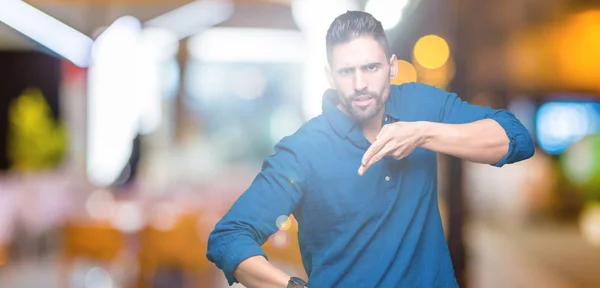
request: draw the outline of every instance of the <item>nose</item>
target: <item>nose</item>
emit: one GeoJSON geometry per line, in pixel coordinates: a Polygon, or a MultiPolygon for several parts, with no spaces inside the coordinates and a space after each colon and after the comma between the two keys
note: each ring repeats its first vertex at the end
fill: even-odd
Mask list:
{"type": "Polygon", "coordinates": [[[359,70],[355,72],[354,77],[354,87],[355,91],[364,91],[367,86],[367,82],[362,72],[362,71],[359,70]]]}

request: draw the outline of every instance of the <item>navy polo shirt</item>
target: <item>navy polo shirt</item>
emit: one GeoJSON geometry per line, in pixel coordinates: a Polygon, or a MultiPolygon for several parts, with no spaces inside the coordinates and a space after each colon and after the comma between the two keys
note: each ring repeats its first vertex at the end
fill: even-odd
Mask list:
{"type": "MultiPolygon", "coordinates": [[[[275,153],[266,159],[260,172],[248,188],[219,222],[209,237],[207,258],[223,270],[230,284],[236,283],[232,273],[239,263],[252,256],[265,255],[260,246],[278,229],[276,222],[279,216],[293,214],[298,222],[298,235],[303,264],[309,277],[309,288],[348,287],[457,287],[453,269],[438,210],[436,153],[419,147],[403,161],[386,157],[368,169],[362,177],[357,174],[363,156],[370,144],[362,133],[360,126],[337,108],[337,95],[331,89],[323,98],[323,113],[307,122],[295,133],[282,139],[275,147],[275,153]]],[[[410,83],[398,86],[392,85],[390,97],[385,104],[384,124],[400,121],[427,121],[447,123],[467,123],[486,118],[494,119],[504,128],[510,141],[508,153],[494,166],[502,166],[532,157],[534,149],[528,130],[509,112],[473,105],[463,101],[455,94],[425,84],[410,83]]]]}

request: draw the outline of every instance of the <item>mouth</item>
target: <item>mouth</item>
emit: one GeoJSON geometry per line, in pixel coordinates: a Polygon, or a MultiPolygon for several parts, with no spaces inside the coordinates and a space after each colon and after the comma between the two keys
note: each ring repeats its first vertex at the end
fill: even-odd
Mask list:
{"type": "Polygon", "coordinates": [[[374,98],[370,96],[366,95],[362,96],[359,96],[354,98],[352,101],[354,105],[363,108],[369,106],[374,100],[374,98]]]}

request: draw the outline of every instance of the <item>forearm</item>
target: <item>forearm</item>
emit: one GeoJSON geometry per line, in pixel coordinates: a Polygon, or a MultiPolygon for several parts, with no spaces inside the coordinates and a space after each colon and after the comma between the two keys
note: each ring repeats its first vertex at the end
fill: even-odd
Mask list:
{"type": "Polygon", "coordinates": [[[262,256],[253,256],[241,262],[233,272],[233,274],[237,281],[249,288],[285,288],[290,278],[291,277],[271,264],[262,256]]]}
{"type": "Polygon", "coordinates": [[[501,160],[507,154],[509,147],[509,140],[504,129],[495,120],[489,119],[483,119],[471,123],[463,124],[449,124],[430,122],[421,122],[422,125],[421,130],[422,136],[421,147],[440,153],[450,155],[476,163],[493,164],[501,160]]]}

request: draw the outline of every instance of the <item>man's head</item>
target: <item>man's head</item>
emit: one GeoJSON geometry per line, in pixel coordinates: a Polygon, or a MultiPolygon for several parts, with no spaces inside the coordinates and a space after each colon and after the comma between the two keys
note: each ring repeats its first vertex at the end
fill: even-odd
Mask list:
{"type": "Polygon", "coordinates": [[[349,11],[335,18],[327,31],[326,42],[327,55],[329,66],[327,70],[327,76],[330,83],[337,89],[343,109],[357,120],[362,122],[371,119],[380,112],[389,96],[390,84],[390,77],[395,77],[397,72],[396,56],[391,54],[388,42],[383,28],[380,22],[371,15],[365,12],[355,11],[349,11]]]}

